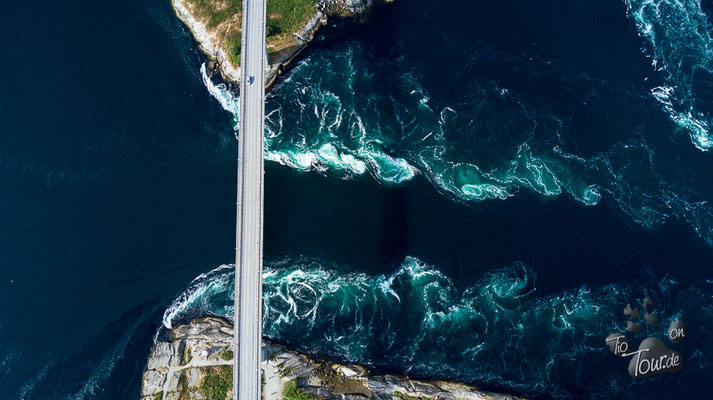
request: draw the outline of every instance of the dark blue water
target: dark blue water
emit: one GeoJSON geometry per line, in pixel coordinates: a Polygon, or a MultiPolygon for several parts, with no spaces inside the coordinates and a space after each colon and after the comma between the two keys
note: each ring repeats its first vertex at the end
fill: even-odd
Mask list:
{"type": "MultiPolygon", "coordinates": [[[[347,21],[327,28],[268,97],[267,110],[265,334],[298,349],[413,377],[460,379],[493,389],[541,398],[709,398],[705,380],[712,374],[713,225],[711,135],[713,48],[708,5],[690,1],[607,1],[487,2],[403,0],[375,10],[366,25],[347,21]],[[608,353],[603,338],[624,326],[623,306],[648,296],[654,300],[662,323],[630,339],[663,336],[670,320],[681,317],[689,328],[687,340],[676,348],[686,360],[682,372],[634,382],[626,373],[627,362],[608,353]]],[[[0,266],[0,389],[8,399],[136,399],[142,370],[155,336],[162,328],[206,314],[231,316],[231,267],[234,246],[235,96],[201,71],[203,57],[166,2],[130,1],[124,3],[55,5],[27,1],[0,5],[3,62],[0,66],[0,266]]]]}

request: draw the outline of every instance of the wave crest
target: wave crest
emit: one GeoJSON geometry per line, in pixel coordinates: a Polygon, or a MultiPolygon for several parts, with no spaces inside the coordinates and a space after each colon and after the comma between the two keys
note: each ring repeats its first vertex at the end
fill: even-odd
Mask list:
{"type": "Polygon", "coordinates": [[[713,39],[709,30],[709,20],[701,6],[701,0],[625,0],[626,7],[637,28],[638,33],[649,45],[653,67],[663,74],[666,84],[652,89],[651,93],[668,114],[671,120],[679,127],[688,132],[694,145],[705,152],[713,147],[713,137],[710,130],[711,114],[700,111],[699,102],[694,93],[694,85],[713,78],[713,39]]]}
{"type": "MultiPolygon", "coordinates": [[[[700,184],[672,165],[683,157],[653,146],[661,142],[636,132],[619,132],[615,138],[604,138],[593,146],[590,131],[569,128],[571,116],[561,110],[566,104],[543,105],[532,102],[530,94],[507,88],[490,79],[473,79],[444,99],[429,92],[421,75],[403,58],[374,60],[361,42],[346,42],[327,51],[317,51],[298,63],[275,91],[271,92],[266,103],[265,158],[301,171],[312,171],[348,179],[369,174],[386,187],[410,182],[417,175],[423,176],[441,193],[456,201],[472,204],[480,201],[507,199],[521,190],[529,190],[549,197],[564,194],[585,205],[596,205],[607,195],[631,218],[645,227],[660,227],[670,216],[684,220],[708,243],[713,243],[713,211],[703,192],[696,189],[700,184]],[[586,152],[589,146],[597,147],[597,152],[586,152]]],[[[607,110],[640,100],[641,94],[619,90],[610,84],[546,63],[536,79],[566,79],[566,85],[586,88],[593,93],[581,100],[607,110]],[[611,105],[611,100],[624,97],[625,101],[611,105]]],[[[210,92],[229,112],[236,113],[235,98],[225,88],[210,82],[203,69],[204,80],[210,92]]],[[[661,99],[677,109],[674,91],[663,88],[654,92],[661,99]]],[[[633,129],[645,130],[651,128],[645,121],[633,129]]],[[[465,71],[476,68],[466,62],[465,71]]],[[[505,60],[517,64],[517,59],[505,60]]]]}
{"type": "MultiPolygon", "coordinates": [[[[552,393],[557,397],[567,397],[569,388],[591,385],[587,390],[607,392],[612,381],[623,386],[628,385],[626,373],[604,373],[589,364],[606,361],[602,339],[623,324],[621,313],[624,304],[646,293],[645,287],[634,285],[585,286],[559,293],[537,296],[534,271],[522,263],[486,272],[473,286],[462,289],[438,270],[413,257],[407,257],[396,271],[388,274],[343,273],[339,265],[315,259],[284,259],[266,266],[264,274],[264,334],[288,343],[303,351],[325,353],[342,360],[372,364],[406,373],[466,380],[533,394],[552,393]],[[600,377],[595,384],[579,382],[583,373],[600,377]]],[[[163,323],[167,326],[202,315],[214,315],[232,318],[234,270],[229,264],[196,278],[165,314],[163,323]]],[[[693,286],[685,292],[673,279],[665,278],[653,286],[655,293],[647,293],[667,314],[686,317],[686,321],[706,321],[713,311],[710,304],[712,285],[693,286]]],[[[703,367],[708,362],[705,358],[697,357],[703,367]]]]}

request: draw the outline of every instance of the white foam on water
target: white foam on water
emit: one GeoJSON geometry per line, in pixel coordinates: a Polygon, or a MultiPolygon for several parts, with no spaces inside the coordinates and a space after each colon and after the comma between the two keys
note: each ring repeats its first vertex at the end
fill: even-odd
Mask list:
{"type": "MultiPolygon", "coordinates": [[[[201,274],[192,280],[188,288],[179,295],[165,311],[162,319],[162,323],[165,328],[171,329],[176,318],[187,311],[189,307],[200,305],[202,300],[208,297],[212,292],[216,292],[228,290],[228,282],[230,278],[230,273],[234,273],[234,264],[224,264],[206,273],[201,274]]],[[[228,317],[232,320],[232,316],[225,315],[228,317]]]]}
{"type": "Polygon", "coordinates": [[[47,363],[37,375],[24,384],[20,391],[20,400],[30,400],[29,395],[46,376],[49,370],[53,365],[53,363],[47,363]]]}
{"type": "Polygon", "coordinates": [[[214,84],[208,75],[207,72],[205,63],[202,63],[200,70],[202,80],[209,92],[221,105],[225,110],[229,112],[237,119],[239,112],[239,97],[234,95],[230,92],[225,84],[214,84]]]}
{"type": "MultiPolygon", "coordinates": [[[[508,199],[524,189],[549,197],[565,194],[585,205],[596,206],[606,194],[633,220],[648,228],[658,228],[670,217],[683,218],[706,242],[713,243],[713,208],[695,195],[695,191],[680,187],[684,177],[667,178],[660,173],[653,151],[645,140],[633,139],[612,144],[611,148],[585,157],[565,150],[573,147],[560,138],[566,123],[555,115],[536,109],[516,91],[503,88],[496,82],[472,82],[467,89],[474,91],[463,103],[437,105],[414,71],[395,80],[396,93],[385,93],[369,86],[374,84],[365,76],[379,73],[363,60],[367,58],[358,42],[327,53],[318,52],[299,62],[276,90],[269,95],[266,107],[265,159],[301,171],[312,171],[349,180],[368,174],[384,186],[403,185],[421,175],[440,192],[453,200],[466,203],[508,199]]],[[[681,105],[691,104],[692,68],[678,69],[676,60],[686,60],[688,49],[678,43],[663,43],[664,38],[675,38],[677,34],[694,38],[693,45],[705,49],[692,57],[698,68],[708,68],[710,35],[700,30],[699,6],[683,0],[624,0],[642,36],[654,44],[654,62],[666,77],[667,84],[652,89],[652,94],[676,123],[685,127],[700,148],[706,149],[711,146],[707,117],[681,105]],[[676,28],[647,11],[667,4],[684,24],[676,28]]],[[[224,108],[235,115],[238,101],[225,85],[215,85],[208,76],[203,65],[201,72],[206,87],[224,108]]],[[[385,63],[406,63],[402,60],[381,60],[385,63]]],[[[408,72],[409,65],[399,65],[408,72]]]]}
{"type": "MultiPolygon", "coordinates": [[[[293,344],[298,350],[329,355],[348,362],[368,363],[412,373],[461,379],[535,393],[547,393],[560,398],[567,397],[567,387],[558,381],[562,368],[580,368],[594,355],[601,354],[603,338],[622,325],[621,310],[624,304],[646,293],[647,287],[655,291],[654,300],[662,313],[690,318],[692,310],[705,310],[707,316],[713,315],[712,299],[713,285],[704,292],[699,284],[687,289],[668,277],[642,284],[586,285],[561,292],[537,296],[536,274],[522,263],[488,271],[472,286],[460,289],[447,275],[413,257],[406,257],[396,271],[375,275],[341,272],[345,269],[328,261],[299,257],[266,264],[264,273],[265,335],[293,344]]],[[[183,321],[203,315],[228,316],[233,273],[223,266],[197,278],[173,304],[188,301],[193,304],[172,308],[182,310],[175,316],[183,321]],[[216,288],[195,295],[198,286],[216,288]]],[[[698,356],[689,368],[704,368],[707,361],[698,356]]]]}
{"type": "Polygon", "coordinates": [[[693,87],[698,69],[713,73],[713,39],[709,30],[710,23],[706,14],[702,9],[700,0],[624,0],[629,14],[637,28],[639,35],[647,41],[650,46],[653,67],[662,73],[667,85],[651,89],[652,95],[662,106],[674,123],[689,134],[693,144],[702,151],[707,151],[713,147],[713,139],[710,128],[711,116],[697,110],[693,87]]]}

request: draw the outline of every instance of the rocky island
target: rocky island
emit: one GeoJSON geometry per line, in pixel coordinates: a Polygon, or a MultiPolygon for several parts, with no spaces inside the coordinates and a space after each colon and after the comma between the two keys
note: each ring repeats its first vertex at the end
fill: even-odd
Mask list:
{"type": "MultiPolygon", "coordinates": [[[[321,26],[325,25],[330,17],[347,17],[361,15],[371,7],[375,0],[267,0],[266,42],[269,62],[266,68],[266,86],[270,86],[285,68],[307,45],[321,26]]],[[[212,69],[220,71],[224,79],[238,83],[241,48],[241,25],[242,0],[171,0],[177,16],[187,25],[202,50],[211,60],[212,69]]],[[[381,0],[388,3],[394,0],[381,0]]]]}
{"type": "MultiPolygon", "coordinates": [[[[440,381],[425,382],[395,375],[372,375],[366,367],[359,365],[344,365],[314,358],[288,349],[282,345],[265,340],[263,348],[262,377],[263,400],[311,400],[326,399],[359,400],[373,399],[386,400],[438,400],[442,399],[497,400],[513,400],[517,397],[483,391],[476,387],[460,383],[440,381]]],[[[227,320],[211,317],[197,319],[188,324],[175,327],[171,330],[171,341],[158,341],[154,346],[144,372],[142,381],[141,400],[227,400],[232,398],[233,326],[227,320]]]]}
{"type": "MultiPolygon", "coordinates": [[[[514,396],[489,392],[470,385],[456,382],[415,380],[405,376],[372,374],[367,366],[352,364],[341,364],[299,353],[264,338],[262,368],[262,400],[319,400],[323,399],[358,400],[450,400],[519,399],[514,396]]],[[[233,325],[226,320],[214,317],[204,317],[170,329],[170,340],[155,342],[142,376],[141,400],[228,400],[232,398],[233,352],[233,325]]],[[[266,86],[270,86],[290,62],[307,46],[321,26],[325,25],[330,17],[350,17],[362,15],[378,0],[267,0],[267,50],[270,62],[266,67],[266,86]]],[[[239,83],[241,43],[241,20],[242,0],[171,0],[178,16],[188,27],[212,65],[211,70],[220,72],[223,79],[239,83]]]]}

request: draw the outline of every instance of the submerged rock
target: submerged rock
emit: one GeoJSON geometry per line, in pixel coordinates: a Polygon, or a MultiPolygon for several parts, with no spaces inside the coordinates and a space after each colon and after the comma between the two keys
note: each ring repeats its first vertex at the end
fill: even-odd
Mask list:
{"type": "MultiPolygon", "coordinates": [[[[324,360],[317,360],[265,339],[261,367],[263,374],[263,400],[294,399],[298,394],[301,398],[314,400],[322,399],[361,400],[369,399],[400,400],[455,399],[517,399],[513,396],[488,392],[466,384],[440,381],[426,382],[395,375],[372,375],[366,367],[354,364],[344,365],[324,360]]],[[[233,327],[229,322],[218,318],[208,317],[197,319],[186,325],[179,326],[172,329],[170,342],[156,342],[142,378],[141,400],[208,399],[232,399],[233,327]]]]}

